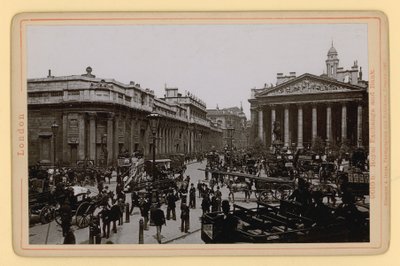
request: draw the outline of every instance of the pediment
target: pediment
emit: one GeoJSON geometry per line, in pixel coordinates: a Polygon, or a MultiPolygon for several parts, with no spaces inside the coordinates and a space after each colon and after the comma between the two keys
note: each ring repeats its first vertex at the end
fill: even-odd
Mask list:
{"type": "Polygon", "coordinates": [[[316,94],[335,92],[347,92],[361,89],[360,87],[349,84],[347,84],[333,80],[322,78],[308,74],[304,75],[289,81],[281,84],[273,88],[270,88],[265,91],[260,92],[256,97],[288,95],[293,95],[316,94]]]}

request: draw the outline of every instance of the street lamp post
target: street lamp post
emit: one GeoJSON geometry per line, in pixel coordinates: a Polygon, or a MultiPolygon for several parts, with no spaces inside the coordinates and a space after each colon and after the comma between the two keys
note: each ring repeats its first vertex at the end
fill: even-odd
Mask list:
{"type": "Polygon", "coordinates": [[[152,155],[153,159],[152,157],[153,164],[152,162],[152,172],[153,182],[157,181],[156,180],[155,171],[155,165],[156,151],[155,153],[156,146],[155,148],[156,142],[156,135],[159,125],[159,121],[161,117],[160,115],[156,113],[153,113],[147,116],[147,117],[149,120],[153,138],[152,143],[153,148],[152,155]]]}
{"type": "Polygon", "coordinates": [[[55,172],[56,164],[56,138],[59,126],[56,122],[55,120],[51,126],[51,128],[53,135],[53,150],[54,170],[55,172]]]}

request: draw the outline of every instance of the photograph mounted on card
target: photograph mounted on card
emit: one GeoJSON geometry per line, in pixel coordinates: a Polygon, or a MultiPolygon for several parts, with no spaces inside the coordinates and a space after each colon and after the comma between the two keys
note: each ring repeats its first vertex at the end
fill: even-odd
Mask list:
{"type": "Polygon", "coordinates": [[[386,251],[389,240],[389,128],[387,19],[381,12],[322,12],[307,12],[75,13],[23,13],[14,17],[12,32],[13,234],[15,252],[24,256],[66,256],[295,255],[377,254],[386,251]]]}

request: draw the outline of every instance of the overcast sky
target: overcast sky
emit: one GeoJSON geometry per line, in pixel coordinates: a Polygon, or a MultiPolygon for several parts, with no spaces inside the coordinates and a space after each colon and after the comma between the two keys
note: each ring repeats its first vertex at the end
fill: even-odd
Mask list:
{"type": "Polygon", "coordinates": [[[112,78],[123,83],[135,82],[140,83],[141,87],[155,90],[156,96],[160,97],[164,96],[164,83],[171,87],[178,87],[181,92],[189,91],[205,101],[208,108],[240,106],[242,100],[245,113],[249,119],[249,106],[250,88],[261,88],[264,83],[276,83],[276,72],[288,73],[294,71],[299,75],[306,73],[321,75],[325,69],[325,60],[332,41],[338,52],[339,64],[346,69],[353,65],[355,59],[363,69],[363,79],[368,78],[367,24],[297,24],[295,25],[177,25],[103,26],[29,26],[27,34],[27,64],[28,78],[47,77],[48,69],[52,69],[52,75],[59,76],[83,74],[87,66],[91,66],[97,78],[112,78]]]}

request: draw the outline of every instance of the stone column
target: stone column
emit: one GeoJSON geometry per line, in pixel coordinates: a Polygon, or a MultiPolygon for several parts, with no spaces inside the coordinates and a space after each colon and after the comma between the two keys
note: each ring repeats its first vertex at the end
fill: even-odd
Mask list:
{"type": "Polygon", "coordinates": [[[289,147],[290,143],[289,142],[289,105],[285,105],[284,108],[284,145],[285,147],[289,147]]]}
{"type": "Polygon", "coordinates": [[[263,119],[263,110],[261,106],[258,111],[258,136],[264,144],[264,136],[263,119]]]}
{"type": "Polygon", "coordinates": [[[362,105],[359,101],[357,109],[357,147],[361,147],[363,146],[362,143],[362,112],[363,110],[362,105]]]}
{"type": "Polygon", "coordinates": [[[88,112],[89,118],[89,159],[92,160],[96,163],[96,119],[96,113],[94,112],[90,112],[89,114],[88,112]]]}
{"type": "Polygon", "coordinates": [[[113,147],[114,145],[113,152],[114,152],[113,157],[114,160],[117,161],[119,153],[119,126],[120,120],[119,122],[120,117],[118,116],[116,116],[114,120],[114,138],[113,147]]]}
{"type": "Polygon", "coordinates": [[[332,115],[331,106],[329,103],[326,108],[326,137],[329,142],[333,141],[332,140],[332,115]]]}
{"type": "Polygon", "coordinates": [[[79,138],[78,153],[78,160],[84,160],[86,156],[86,151],[85,153],[86,148],[85,137],[85,115],[86,114],[82,113],[80,115],[79,113],[78,123],[79,131],[79,135],[78,140],[79,138]]]}
{"type": "Polygon", "coordinates": [[[302,105],[298,105],[298,128],[297,143],[297,147],[298,149],[302,149],[303,147],[303,112],[302,105]]]}
{"type": "Polygon", "coordinates": [[[347,140],[347,108],[346,103],[342,103],[342,109],[341,126],[341,137],[342,143],[346,138],[347,140]]]}
{"type": "Polygon", "coordinates": [[[276,139],[275,136],[274,131],[273,133],[274,128],[274,124],[276,120],[276,113],[275,106],[273,105],[271,105],[271,148],[272,146],[272,145],[276,139]]]}
{"type": "Polygon", "coordinates": [[[113,157],[113,142],[114,136],[113,138],[114,128],[114,113],[110,113],[108,114],[107,123],[107,164],[108,164],[112,163],[113,157]]]}
{"type": "Polygon", "coordinates": [[[69,156],[68,155],[69,148],[68,145],[68,115],[67,113],[63,113],[62,120],[63,118],[62,131],[63,138],[62,153],[62,160],[65,162],[70,160],[69,156]]]}
{"type": "Polygon", "coordinates": [[[312,142],[313,144],[316,138],[318,133],[317,128],[317,106],[318,105],[314,104],[312,106],[312,142]]]}
{"type": "Polygon", "coordinates": [[[130,152],[132,153],[134,152],[135,142],[136,131],[135,133],[136,128],[135,126],[136,124],[136,120],[132,118],[131,121],[130,127],[131,125],[130,134],[131,132],[130,139],[130,152]]]}

